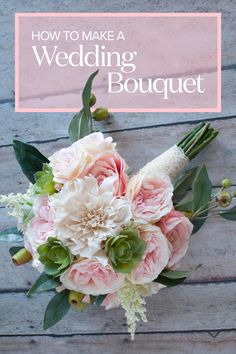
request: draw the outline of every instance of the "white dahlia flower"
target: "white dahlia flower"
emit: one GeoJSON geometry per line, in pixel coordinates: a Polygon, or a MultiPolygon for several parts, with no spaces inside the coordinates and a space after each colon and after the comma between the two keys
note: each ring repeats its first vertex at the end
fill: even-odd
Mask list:
{"type": "Polygon", "coordinates": [[[83,179],[77,179],[70,183],[65,184],[61,191],[51,199],[51,204],[55,211],[55,224],[57,237],[67,246],[69,247],[72,254],[84,257],[92,258],[101,248],[101,242],[105,240],[108,236],[115,235],[120,231],[123,226],[128,224],[132,216],[130,202],[123,198],[114,197],[115,178],[111,177],[105,179],[99,187],[97,181],[92,175],[83,179]]]}

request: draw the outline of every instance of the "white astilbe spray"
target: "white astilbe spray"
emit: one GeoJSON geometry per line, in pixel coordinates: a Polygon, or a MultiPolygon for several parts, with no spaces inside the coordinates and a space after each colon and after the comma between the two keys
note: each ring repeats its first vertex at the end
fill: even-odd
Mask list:
{"type": "Polygon", "coordinates": [[[145,302],[145,300],[140,294],[140,292],[138,286],[130,283],[131,282],[127,282],[124,287],[121,288],[117,293],[119,301],[122,307],[125,311],[125,315],[127,319],[127,321],[128,329],[131,335],[131,339],[133,340],[135,334],[137,322],[141,320],[144,322],[147,322],[145,302]]]}
{"type": "Polygon", "coordinates": [[[22,223],[26,224],[30,221],[32,214],[33,199],[35,195],[34,188],[33,190],[33,185],[30,185],[29,188],[25,194],[18,193],[16,194],[0,195],[0,203],[5,204],[6,208],[12,209],[7,213],[10,215],[18,219],[18,223],[22,223]]]}

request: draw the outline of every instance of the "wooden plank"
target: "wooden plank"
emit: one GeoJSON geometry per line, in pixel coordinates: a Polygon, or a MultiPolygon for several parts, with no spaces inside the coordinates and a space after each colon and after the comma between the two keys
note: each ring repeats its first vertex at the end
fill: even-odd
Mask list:
{"type": "MultiPolygon", "coordinates": [[[[193,125],[177,125],[173,127],[158,127],[138,130],[113,133],[112,135],[117,144],[119,152],[127,161],[131,169],[136,171],[143,166],[149,161],[170,147],[175,142],[179,141],[182,136],[190,129],[192,129],[193,125]]],[[[208,147],[194,160],[194,164],[206,163],[209,170],[210,176],[214,185],[219,185],[222,178],[229,177],[236,183],[235,154],[236,154],[235,133],[235,124],[234,120],[222,120],[213,122],[214,127],[220,131],[220,133],[216,140],[208,147]]],[[[4,194],[14,192],[22,192],[26,190],[28,183],[21,171],[15,159],[12,147],[2,147],[0,150],[0,178],[1,182],[0,189],[0,194],[4,194]]],[[[35,144],[45,156],[49,156],[60,148],[68,146],[69,141],[61,138],[60,140],[48,143],[35,144]]]]}
{"type": "MultiPolygon", "coordinates": [[[[215,331],[233,329],[235,326],[235,303],[236,283],[216,283],[218,284],[198,285],[181,285],[175,288],[162,289],[157,295],[147,299],[147,309],[148,323],[138,323],[137,332],[190,331],[215,331]]],[[[42,328],[42,320],[46,305],[52,297],[52,293],[44,293],[30,299],[21,293],[5,293],[0,295],[0,319],[1,323],[0,332],[0,336],[9,335],[19,335],[54,334],[59,335],[64,334],[100,333],[126,333],[127,331],[125,319],[123,311],[119,308],[106,311],[102,307],[92,306],[82,313],[72,309],[63,320],[45,333],[42,328]]]]}
{"type": "MultiPolygon", "coordinates": [[[[186,282],[205,282],[209,281],[236,280],[235,263],[236,242],[235,233],[235,223],[223,219],[219,217],[211,217],[199,232],[191,237],[191,239],[188,251],[182,263],[181,269],[194,269],[197,265],[202,264],[200,268],[192,274],[191,278],[186,282]]],[[[30,263],[17,268],[12,264],[8,250],[14,245],[1,242],[0,253],[1,263],[4,267],[4,272],[0,272],[0,291],[12,289],[27,289],[37,278],[39,274],[36,270],[32,268],[30,263]]],[[[15,220],[6,215],[6,210],[0,208],[1,229],[15,225],[15,220]]]]}
{"type": "MultiPolygon", "coordinates": [[[[179,0],[174,6],[170,1],[166,0],[160,2],[157,7],[155,2],[145,2],[124,0],[121,7],[113,0],[106,0],[102,2],[93,2],[92,6],[85,0],[78,1],[76,0],[71,0],[69,11],[74,12],[158,12],[169,12],[173,11],[178,12],[218,12],[222,13],[222,20],[223,24],[222,31],[222,36],[223,40],[222,47],[222,51],[223,65],[235,64],[235,46],[234,48],[235,38],[234,32],[235,26],[234,15],[235,5],[234,1],[211,3],[201,0],[196,1],[183,0],[179,0]]],[[[13,98],[14,76],[14,57],[13,53],[14,47],[14,12],[44,12],[45,8],[43,3],[36,0],[31,1],[27,0],[22,3],[20,3],[15,0],[10,0],[0,8],[1,22],[2,54],[0,58],[0,64],[2,75],[4,79],[2,83],[1,98],[8,99],[13,98]]],[[[47,12],[68,12],[68,5],[62,2],[56,5],[52,2],[47,3],[47,12]]]]}
{"type": "MultiPolygon", "coordinates": [[[[67,132],[70,120],[72,119],[73,113],[15,113],[10,103],[0,104],[0,123],[1,129],[0,146],[11,144],[14,138],[25,141],[52,140],[68,136],[67,132]]],[[[236,99],[236,93],[232,92],[232,88],[234,84],[234,69],[227,71],[223,71],[222,76],[223,87],[222,88],[223,93],[222,104],[222,112],[216,113],[147,113],[114,113],[110,119],[102,123],[95,124],[95,128],[105,132],[129,129],[133,129],[139,127],[144,127],[171,124],[177,122],[182,123],[191,121],[196,122],[203,120],[236,115],[235,103],[236,99]]]]}
{"type": "Polygon", "coordinates": [[[70,337],[58,337],[54,338],[46,336],[16,337],[1,337],[0,350],[2,352],[22,354],[30,354],[34,353],[41,354],[45,354],[45,347],[48,353],[53,354],[65,354],[63,353],[71,354],[79,352],[81,354],[111,354],[112,347],[112,354],[119,354],[123,352],[127,354],[157,354],[189,354],[191,349],[191,354],[204,354],[208,353],[227,354],[235,354],[235,349],[236,343],[234,331],[227,333],[223,332],[210,334],[206,332],[202,333],[172,334],[173,333],[163,334],[137,334],[133,343],[127,335],[89,335],[83,336],[77,335],[70,337]]]}

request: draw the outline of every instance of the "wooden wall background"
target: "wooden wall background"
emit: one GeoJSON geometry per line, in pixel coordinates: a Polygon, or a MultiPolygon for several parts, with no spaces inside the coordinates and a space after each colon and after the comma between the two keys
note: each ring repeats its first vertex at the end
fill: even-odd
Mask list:
{"type": "MultiPolygon", "coordinates": [[[[122,310],[118,309],[107,311],[95,307],[82,314],[72,310],[62,322],[46,332],[42,330],[43,311],[51,294],[46,294],[30,299],[26,298],[25,293],[38,274],[28,266],[16,268],[11,264],[8,252],[9,245],[1,243],[0,251],[0,353],[77,353],[96,354],[144,353],[183,354],[218,353],[231,354],[236,353],[236,224],[212,217],[200,232],[192,237],[188,253],[184,261],[183,268],[193,267],[202,262],[202,267],[194,273],[189,281],[173,289],[162,290],[159,295],[148,299],[148,323],[139,325],[135,341],[131,343],[127,330],[122,310]]],[[[195,0],[161,0],[119,0],[56,0],[49,1],[37,0],[0,0],[0,7],[0,162],[0,194],[26,190],[27,182],[14,159],[11,141],[15,138],[33,143],[47,155],[68,144],[67,137],[67,127],[72,114],[55,114],[14,113],[14,12],[180,12],[222,12],[222,104],[223,108],[221,113],[197,113],[185,114],[181,113],[139,114],[114,114],[112,120],[99,127],[106,133],[111,133],[118,144],[120,152],[128,161],[130,166],[135,170],[167,148],[195,123],[202,120],[212,120],[215,127],[221,131],[219,137],[194,163],[205,160],[215,187],[217,187],[223,177],[231,177],[236,186],[236,87],[235,83],[236,65],[236,0],[217,1],[195,0]]],[[[5,208],[0,208],[0,229],[14,225],[14,220],[6,214],[5,208]]]]}

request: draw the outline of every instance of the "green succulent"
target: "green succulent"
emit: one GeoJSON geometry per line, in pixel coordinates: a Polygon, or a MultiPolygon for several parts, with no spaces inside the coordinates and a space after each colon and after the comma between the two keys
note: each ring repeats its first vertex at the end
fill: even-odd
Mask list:
{"type": "Polygon", "coordinates": [[[36,190],[40,195],[44,195],[46,194],[50,195],[55,193],[56,192],[55,185],[53,178],[52,170],[49,166],[47,163],[43,164],[43,170],[36,173],[34,176],[36,183],[36,190]]]}
{"type": "Polygon", "coordinates": [[[69,249],[62,244],[58,239],[51,237],[47,239],[47,243],[40,245],[37,250],[39,257],[40,262],[44,265],[44,270],[46,274],[53,276],[58,276],[62,274],[71,264],[74,258],[74,256],[70,253],[69,249]]]}
{"type": "Polygon", "coordinates": [[[141,260],[143,256],[146,249],[146,244],[139,236],[138,230],[134,228],[127,228],[122,230],[118,236],[113,236],[108,238],[105,244],[105,250],[109,258],[110,262],[112,266],[115,271],[124,273],[128,273],[136,267],[137,267],[141,260]]]}

